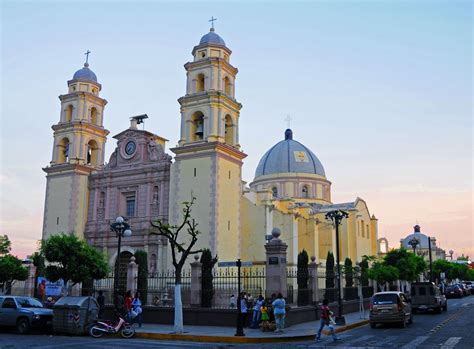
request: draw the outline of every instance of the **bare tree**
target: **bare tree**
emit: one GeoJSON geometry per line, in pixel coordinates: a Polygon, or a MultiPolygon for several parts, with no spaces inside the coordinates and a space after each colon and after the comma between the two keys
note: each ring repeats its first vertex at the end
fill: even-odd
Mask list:
{"type": "Polygon", "coordinates": [[[202,252],[202,249],[192,250],[198,239],[199,231],[197,228],[197,224],[191,217],[191,208],[197,198],[193,197],[190,202],[183,202],[183,217],[182,222],[178,225],[171,225],[158,220],[155,222],[151,222],[152,227],[156,229],[150,232],[151,235],[157,235],[166,237],[171,248],[172,262],[175,269],[175,289],[174,296],[175,300],[174,315],[174,333],[184,333],[183,320],[183,312],[181,296],[181,275],[183,267],[189,255],[202,252]],[[184,230],[188,235],[179,235],[184,230]],[[185,240],[187,236],[188,241],[185,240]]]}

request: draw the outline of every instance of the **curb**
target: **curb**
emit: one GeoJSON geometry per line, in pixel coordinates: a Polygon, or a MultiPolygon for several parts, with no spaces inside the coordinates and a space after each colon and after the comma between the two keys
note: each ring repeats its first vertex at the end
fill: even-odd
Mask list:
{"type": "MultiPolygon", "coordinates": [[[[162,340],[187,341],[196,342],[219,343],[266,343],[285,342],[294,341],[315,340],[315,334],[307,335],[286,336],[276,335],[273,337],[246,337],[224,336],[199,335],[185,334],[159,333],[139,332],[135,334],[135,338],[162,340]]],[[[348,330],[362,326],[368,323],[368,320],[364,320],[336,328],[336,333],[340,333],[348,330]]],[[[331,333],[327,330],[322,332],[328,336],[331,333]]]]}

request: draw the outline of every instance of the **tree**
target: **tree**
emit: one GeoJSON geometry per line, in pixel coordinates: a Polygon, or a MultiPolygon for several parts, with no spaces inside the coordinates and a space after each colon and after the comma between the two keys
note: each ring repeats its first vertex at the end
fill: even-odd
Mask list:
{"type": "Polygon", "coordinates": [[[0,256],[7,255],[11,250],[11,242],[6,234],[2,236],[0,236],[0,256]]]}
{"type": "Polygon", "coordinates": [[[386,283],[390,283],[399,279],[400,275],[398,269],[390,265],[388,265],[383,261],[376,261],[368,271],[368,275],[370,279],[372,279],[376,281],[383,291],[386,283]]]}
{"type": "Polygon", "coordinates": [[[137,250],[134,255],[135,257],[135,261],[138,265],[137,288],[140,293],[142,304],[146,304],[148,287],[148,253],[142,250],[137,250]]]}
{"type": "Polygon", "coordinates": [[[388,266],[392,266],[396,268],[400,276],[401,280],[410,281],[408,282],[415,281],[422,272],[426,270],[427,265],[422,256],[418,256],[413,253],[408,251],[404,248],[400,248],[389,251],[384,257],[384,265],[388,266]]]}
{"type": "Polygon", "coordinates": [[[464,256],[464,254],[461,254],[463,255],[457,257],[457,260],[460,261],[467,261],[469,260],[469,256],[464,256]]]}
{"type": "Polygon", "coordinates": [[[334,269],[334,256],[332,252],[328,251],[326,262],[326,281],[325,279],[326,286],[325,295],[324,297],[330,301],[334,301],[336,294],[335,289],[335,285],[334,276],[335,278],[334,269]]]}
{"type": "Polygon", "coordinates": [[[6,294],[10,294],[12,286],[15,281],[20,281],[28,279],[28,270],[22,265],[22,261],[15,256],[7,254],[0,257],[0,283],[6,284],[6,294]]]}
{"type": "Polygon", "coordinates": [[[41,252],[44,256],[48,264],[46,268],[46,278],[51,281],[63,280],[66,287],[69,282],[73,283],[70,286],[93,279],[100,279],[105,277],[109,270],[105,254],[101,253],[73,234],[63,234],[53,235],[42,243],[41,252]]]}
{"type": "Polygon", "coordinates": [[[183,217],[182,222],[178,225],[172,225],[165,223],[160,220],[151,223],[152,227],[158,231],[151,231],[149,234],[163,236],[167,238],[171,249],[172,262],[175,269],[175,291],[174,295],[175,299],[174,316],[174,329],[175,333],[184,333],[183,320],[183,311],[181,297],[181,276],[183,267],[189,255],[202,252],[202,249],[192,250],[198,239],[199,232],[196,221],[191,218],[191,209],[196,199],[193,196],[190,202],[183,202],[183,217]],[[180,234],[184,229],[187,233],[188,241],[183,241],[187,238],[181,238],[180,234]]]}
{"type": "Polygon", "coordinates": [[[368,279],[369,281],[368,270],[369,266],[368,262],[369,260],[367,256],[363,256],[363,257],[360,263],[359,263],[361,274],[361,284],[363,287],[367,287],[369,284],[368,279]]]}
{"type": "Polygon", "coordinates": [[[202,265],[201,266],[202,275],[201,284],[201,306],[208,308],[212,306],[212,301],[214,293],[213,284],[213,276],[212,271],[214,267],[218,260],[217,254],[213,259],[210,249],[203,249],[202,252],[200,261],[202,265]]]}
{"type": "Polygon", "coordinates": [[[345,277],[346,285],[347,288],[353,287],[353,272],[352,261],[351,259],[347,257],[345,260],[344,265],[344,269],[343,269],[345,277]]]}
{"type": "Polygon", "coordinates": [[[298,306],[308,305],[309,301],[309,296],[308,283],[309,275],[308,266],[309,258],[307,253],[304,249],[298,254],[297,265],[297,273],[298,295],[297,302],[298,306]]]}

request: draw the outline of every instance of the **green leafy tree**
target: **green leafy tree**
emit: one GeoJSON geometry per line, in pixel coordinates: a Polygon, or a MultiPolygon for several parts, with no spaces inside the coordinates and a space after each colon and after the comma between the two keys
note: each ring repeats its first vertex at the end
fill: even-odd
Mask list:
{"type": "Polygon", "coordinates": [[[53,235],[42,243],[41,252],[44,256],[48,264],[46,268],[46,278],[52,281],[63,280],[66,287],[70,281],[70,286],[93,279],[100,279],[105,277],[109,270],[105,254],[101,253],[73,234],[63,234],[53,235]]]}
{"type": "Polygon", "coordinates": [[[2,236],[0,234],[0,256],[7,255],[11,250],[11,242],[6,234],[2,236]]]}
{"type": "Polygon", "coordinates": [[[367,287],[369,284],[369,278],[368,273],[369,265],[367,256],[363,256],[363,257],[359,265],[361,269],[360,271],[361,273],[361,284],[363,287],[367,287]]]}
{"type": "Polygon", "coordinates": [[[297,302],[298,306],[308,305],[309,301],[309,292],[308,287],[309,273],[308,268],[309,258],[307,253],[304,249],[298,254],[297,265],[297,275],[298,293],[298,297],[297,302]]]}
{"type": "Polygon", "coordinates": [[[334,267],[335,263],[334,260],[334,256],[332,252],[328,251],[326,262],[326,289],[330,288],[334,288],[335,283],[334,282],[334,267]]]}
{"type": "Polygon", "coordinates": [[[411,281],[415,281],[422,272],[426,270],[427,265],[423,258],[412,253],[408,251],[404,248],[400,248],[389,251],[384,257],[384,265],[389,266],[395,267],[398,271],[401,280],[411,281]]]}
{"type": "Polygon", "coordinates": [[[457,257],[457,260],[462,261],[467,261],[469,260],[469,256],[464,256],[464,254],[461,254],[463,255],[457,257]]]}
{"type": "Polygon", "coordinates": [[[388,265],[383,261],[375,261],[371,267],[368,271],[369,278],[375,280],[382,289],[383,291],[386,283],[390,283],[395,281],[399,279],[400,275],[398,270],[395,266],[388,265]]]}
{"type": "Polygon", "coordinates": [[[22,265],[22,261],[15,256],[7,254],[0,257],[0,283],[6,285],[6,294],[11,294],[11,289],[15,281],[20,281],[28,279],[28,270],[22,265]]]}
{"type": "Polygon", "coordinates": [[[203,307],[210,308],[212,305],[212,301],[214,293],[213,282],[213,276],[212,272],[214,267],[218,260],[217,254],[213,259],[210,249],[203,249],[200,260],[201,264],[202,277],[201,282],[201,306],[203,307]]]}
{"type": "Polygon", "coordinates": [[[171,225],[160,220],[151,223],[154,230],[149,233],[152,235],[164,236],[168,241],[171,251],[172,262],[175,269],[175,290],[174,294],[175,300],[174,315],[174,332],[179,334],[184,332],[183,317],[183,310],[181,296],[181,276],[183,267],[189,255],[203,252],[199,249],[193,250],[194,245],[197,243],[200,232],[197,228],[197,223],[191,218],[192,208],[196,198],[192,197],[191,201],[187,202],[183,202],[183,214],[182,221],[177,225],[171,225]],[[187,236],[182,236],[182,231],[187,232],[187,236]]]}
{"type": "Polygon", "coordinates": [[[137,288],[140,293],[141,299],[142,304],[146,304],[148,289],[148,253],[142,250],[137,250],[134,255],[136,259],[135,261],[138,265],[137,288]]]}
{"type": "Polygon", "coordinates": [[[346,287],[351,288],[349,287],[353,287],[353,273],[354,271],[352,261],[351,259],[347,257],[344,262],[344,268],[343,270],[345,278],[346,283],[346,287]]]}

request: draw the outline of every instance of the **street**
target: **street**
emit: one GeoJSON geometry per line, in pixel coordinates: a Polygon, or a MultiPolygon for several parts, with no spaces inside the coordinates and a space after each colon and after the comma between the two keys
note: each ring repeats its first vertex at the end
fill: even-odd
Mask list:
{"type": "Polygon", "coordinates": [[[368,325],[338,334],[341,341],[333,342],[330,336],[323,336],[320,343],[309,341],[263,344],[224,344],[150,340],[144,339],[135,339],[127,340],[110,336],[99,339],[87,337],[75,337],[32,334],[23,336],[4,330],[0,333],[0,349],[25,348],[40,348],[44,349],[55,348],[109,348],[113,349],[124,348],[229,348],[239,347],[248,348],[337,348],[350,348],[354,349],[371,348],[393,348],[410,349],[417,348],[470,349],[474,348],[474,295],[465,298],[448,300],[448,311],[441,314],[415,314],[414,323],[406,328],[401,328],[397,326],[379,326],[375,329],[371,329],[368,325]]]}

